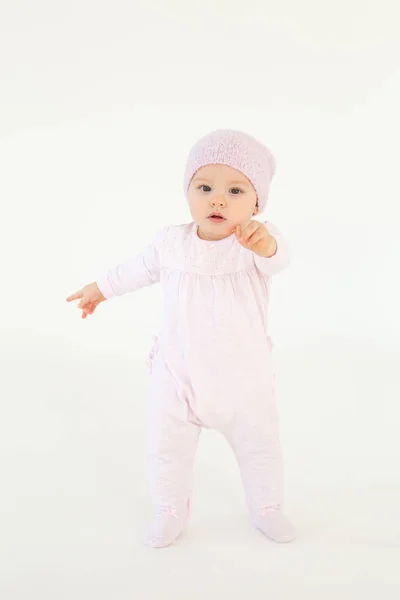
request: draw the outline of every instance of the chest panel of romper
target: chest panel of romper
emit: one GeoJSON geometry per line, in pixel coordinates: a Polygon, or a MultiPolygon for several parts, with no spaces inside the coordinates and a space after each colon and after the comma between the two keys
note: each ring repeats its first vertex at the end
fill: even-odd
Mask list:
{"type": "Polygon", "coordinates": [[[226,275],[254,268],[254,260],[251,252],[239,245],[234,236],[215,242],[206,242],[197,238],[192,224],[184,227],[171,228],[168,232],[164,241],[161,258],[162,266],[171,269],[177,269],[183,272],[200,275],[226,275]]]}
{"type": "Polygon", "coordinates": [[[180,229],[171,232],[165,241],[162,256],[162,274],[161,279],[164,289],[168,313],[175,313],[184,319],[190,318],[193,322],[185,324],[192,328],[197,314],[198,326],[205,329],[215,327],[236,327],[253,325],[260,318],[262,322],[266,298],[266,285],[257,272],[251,252],[241,247],[235,239],[231,237],[216,243],[200,243],[193,237],[193,230],[189,227],[185,230],[180,229]]]}

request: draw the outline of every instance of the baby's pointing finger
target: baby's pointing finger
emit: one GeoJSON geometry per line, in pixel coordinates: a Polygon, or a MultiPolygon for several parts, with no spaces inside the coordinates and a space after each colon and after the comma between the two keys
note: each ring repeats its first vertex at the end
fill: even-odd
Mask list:
{"type": "Polygon", "coordinates": [[[81,293],[80,291],[73,294],[66,298],[67,303],[68,302],[82,298],[83,296],[82,291],[81,293]]]}

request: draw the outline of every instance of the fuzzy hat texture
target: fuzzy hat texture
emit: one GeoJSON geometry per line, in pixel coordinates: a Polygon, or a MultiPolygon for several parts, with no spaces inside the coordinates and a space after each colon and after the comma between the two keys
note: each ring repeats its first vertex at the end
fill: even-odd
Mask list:
{"type": "Polygon", "coordinates": [[[190,183],[194,175],[201,167],[211,164],[221,164],[229,166],[241,172],[249,179],[256,191],[258,198],[258,206],[261,213],[266,207],[271,182],[276,172],[276,161],[270,150],[253,137],[241,131],[222,129],[210,133],[199,140],[190,150],[184,173],[184,189],[186,197],[190,183]]]}

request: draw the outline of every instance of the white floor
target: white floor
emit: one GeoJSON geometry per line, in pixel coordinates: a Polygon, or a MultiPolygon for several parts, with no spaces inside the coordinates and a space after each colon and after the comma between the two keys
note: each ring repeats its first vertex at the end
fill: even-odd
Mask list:
{"type": "MultiPolygon", "coordinates": [[[[1,484],[0,593],[2,600],[53,600],[204,599],[289,599],[302,598],[323,600],[400,599],[400,487],[395,481],[383,483],[375,471],[376,481],[351,480],[356,451],[352,454],[348,481],[340,482],[334,469],[332,479],[313,476],[321,473],[318,447],[307,453],[299,444],[299,458],[293,445],[288,443],[287,512],[299,528],[298,540],[288,545],[275,545],[252,528],[247,520],[239,477],[233,460],[223,440],[211,432],[203,433],[196,464],[193,516],[188,531],[172,548],[153,551],[139,544],[140,527],[148,512],[145,454],[145,377],[139,366],[133,373],[124,362],[108,363],[56,346],[45,348],[26,343],[22,351],[9,346],[2,356],[1,484]]],[[[289,423],[285,434],[287,439],[294,424],[289,423]]]]}

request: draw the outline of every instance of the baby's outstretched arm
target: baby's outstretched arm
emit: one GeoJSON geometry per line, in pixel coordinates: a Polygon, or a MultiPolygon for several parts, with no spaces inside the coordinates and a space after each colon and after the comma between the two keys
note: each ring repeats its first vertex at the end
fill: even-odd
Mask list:
{"type": "Polygon", "coordinates": [[[143,287],[149,286],[159,282],[161,266],[160,259],[160,249],[164,235],[163,231],[158,234],[153,242],[141,253],[130,258],[118,265],[112,268],[103,276],[97,280],[97,285],[107,299],[138,290],[143,287]]]}
{"type": "Polygon", "coordinates": [[[101,277],[97,281],[87,285],[77,292],[66,298],[68,302],[79,299],[78,308],[82,309],[82,318],[86,318],[90,314],[92,314],[99,303],[110,298],[138,290],[143,287],[151,285],[158,282],[160,278],[161,265],[160,256],[161,245],[165,234],[165,229],[158,233],[153,242],[141,253],[125,261],[110,269],[101,277]]]}

